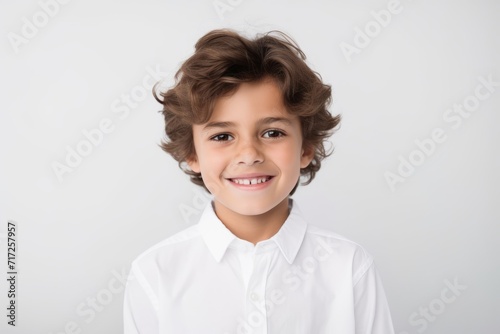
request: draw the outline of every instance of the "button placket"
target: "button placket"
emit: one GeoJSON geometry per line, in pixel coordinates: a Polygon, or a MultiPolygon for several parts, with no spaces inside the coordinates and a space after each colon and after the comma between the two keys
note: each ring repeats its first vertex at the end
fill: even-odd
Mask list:
{"type": "Polygon", "coordinates": [[[256,334],[267,333],[267,313],[265,305],[265,292],[267,281],[267,276],[269,271],[270,255],[269,253],[264,253],[254,252],[254,269],[250,279],[247,292],[246,309],[246,323],[256,334]]]}

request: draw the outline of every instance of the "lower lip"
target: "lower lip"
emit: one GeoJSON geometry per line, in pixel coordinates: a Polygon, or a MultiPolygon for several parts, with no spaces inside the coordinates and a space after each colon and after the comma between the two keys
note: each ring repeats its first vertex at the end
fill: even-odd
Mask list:
{"type": "Polygon", "coordinates": [[[234,182],[230,180],[227,180],[231,185],[239,189],[243,190],[247,190],[251,191],[256,190],[260,190],[266,188],[270,185],[274,178],[275,177],[271,177],[268,181],[261,183],[245,185],[246,184],[239,184],[234,182]]]}

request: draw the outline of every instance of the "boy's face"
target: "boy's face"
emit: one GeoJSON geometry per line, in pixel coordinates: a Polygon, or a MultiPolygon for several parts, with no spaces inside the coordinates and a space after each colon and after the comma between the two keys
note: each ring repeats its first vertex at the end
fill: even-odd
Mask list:
{"type": "Polygon", "coordinates": [[[301,168],[305,168],[313,158],[314,150],[303,151],[302,142],[301,125],[298,117],[288,113],[283,103],[280,90],[273,81],[268,80],[255,83],[243,83],[233,95],[219,98],[216,102],[212,116],[207,123],[193,126],[193,136],[196,156],[187,163],[193,171],[201,173],[205,185],[214,196],[216,210],[220,205],[238,215],[252,216],[268,213],[285,200],[299,179],[301,168]]]}

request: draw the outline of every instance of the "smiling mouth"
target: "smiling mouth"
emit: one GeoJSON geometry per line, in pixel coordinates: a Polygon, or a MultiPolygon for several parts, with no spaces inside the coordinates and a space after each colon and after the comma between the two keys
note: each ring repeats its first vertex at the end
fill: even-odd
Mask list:
{"type": "Polygon", "coordinates": [[[263,183],[267,182],[272,179],[272,176],[261,176],[263,177],[247,178],[230,178],[229,180],[234,183],[241,185],[254,185],[263,183]]]}

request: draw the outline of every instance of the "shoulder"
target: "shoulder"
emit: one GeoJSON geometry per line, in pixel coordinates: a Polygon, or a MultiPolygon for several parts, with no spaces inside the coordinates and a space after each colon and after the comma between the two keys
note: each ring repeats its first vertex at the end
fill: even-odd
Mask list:
{"type": "Polygon", "coordinates": [[[175,257],[180,254],[182,254],[185,249],[191,247],[193,243],[197,243],[201,237],[197,223],[170,236],[150,247],[137,256],[132,263],[132,267],[137,266],[141,267],[149,263],[156,262],[160,259],[175,257]]]}
{"type": "Polygon", "coordinates": [[[357,281],[373,264],[373,257],[362,245],[342,235],[336,233],[328,229],[317,226],[312,224],[308,224],[306,235],[306,241],[314,246],[314,254],[327,254],[334,259],[337,264],[342,263],[351,268],[351,272],[353,276],[353,281],[357,281]]]}
{"type": "Polygon", "coordinates": [[[365,248],[358,243],[342,235],[325,228],[317,226],[313,224],[308,224],[307,230],[306,234],[307,234],[309,238],[325,241],[334,246],[339,250],[351,251],[363,253],[365,256],[370,257],[371,255],[367,252],[365,248]]]}
{"type": "Polygon", "coordinates": [[[366,265],[370,265],[373,260],[371,254],[362,246],[358,243],[350,239],[327,228],[321,227],[308,221],[302,213],[301,209],[295,201],[292,201],[292,215],[307,226],[306,229],[303,242],[304,242],[316,253],[327,252],[333,255],[338,259],[349,261],[349,260],[353,261],[356,267],[366,265]]]}

